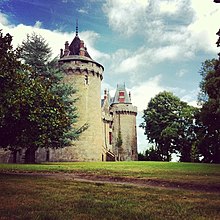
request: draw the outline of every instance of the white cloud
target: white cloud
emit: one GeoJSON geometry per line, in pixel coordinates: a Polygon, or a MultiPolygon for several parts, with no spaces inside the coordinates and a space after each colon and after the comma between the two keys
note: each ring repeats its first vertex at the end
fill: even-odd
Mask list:
{"type": "MultiPolygon", "coordinates": [[[[56,30],[53,31],[46,29],[41,28],[41,22],[37,21],[34,26],[28,26],[21,24],[20,24],[16,26],[10,25],[8,21],[2,20],[6,22],[1,22],[1,15],[0,17],[0,29],[2,29],[4,34],[8,33],[12,35],[13,37],[13,44],[14,48],[21,44],[24,39],[26,39],[27,34],[30,34],[34,32],[41,35],[48,43],[49,45],[52,49],[53,56],[59,56],[60,50],[62,48],[64,48],[64,45],[67,40],[70,44],[76,34],[74,33],[60,32],[56,30]]],[[[80,33],[80,38],[85,42],[89,52],[91,56],[94,60],[108,59],[108,55],[102,52],[95,49],[94,45],[95,41],[99,38],[98,34],[92,31],[86,31],[80,33]]]]}
{"type": "Polygon", "coordinates": [[[117,0],[107,0],[103,7],[103,10],[107,17],[110,27],[115,31],[120,33],[124,37],[130,37],[134,35],[143,36],[149,49],[150,47],[156,48],[171,49],[170,59],[173,59],[175,55],[179,57],[179,53],[175,51],[178,47],[183,57],[191,59],[200,51],[216,54],[217,50],[215,44],[217,38],[215,34],[219,27],[219,20],[220,8],[211,2],[210,1],[192,0],[149,0],[145,1],[137,0],[129,1],[117,0]]]}
{"type": "Polygon", "coordinates": [[[121,0],[107,0],[103,7],[103,9],[107,16],[108,17],[110,26],[115,30],[120,30],[120,32],[125,34],[129,36],[133,34],[137,29],[139,29],[137,20],[144,14],[146,9],[149,5],[149,0],[125,0],[127,1],[121,0]]]}
{"type": "Polygon", "coordinates": [[[181,78],[182,77],[187,73],[187,70],[185,69],[180,69],[176,74],[177,76],[181,78]]]}
{"type": "Polygon", "coordinates": [[[88,10],[81,8],[77,10],[79,13],[84,14],[88,14],[88,10]]]}
{"type": "Polygon", "coordinates": [[[180,47],[177,45],[169,45],[171,46],[167,46],[159,48],[156,51],[155,49],[154,56],[154,57],[159,59],[156,61],[172,60],[178,58],[178,55],[182,52],[180,47]]]}
{"type": "Polygon", "coordinates": [[[0,12],[0,24],[4,25],[8,25],[9,23],[8,18],[6,14],[0,12]]]}
{"type": "Polygon", "coordinates": [[[131,92],[133,103],[134,105],[138,107],[138,111],[141,112],[144,110],[142,109],[146,109],[147,105],[151,98],[152,98],[160,92],[164,91],[165,90],[163,86],[160,85],[161,83],[162,76],[160,75],[156,75],[158,76],[153,77],[146,81],[139,84],[138,85],[131,88],[131,92]]]}
{"type": "Polygon", "coordinates": [[[177,12],[179,8],[178,5],[178,1],[173,0],[173,1],[166,0],[166,1],[159,2],[159,11],[162,13],[173,14],[177,12]]]}
{"type": "Polygon", "coordinates": [[[138,53],[134,55],[130,56],[127,58],[123,60],[122,61],[119,65],[117,69],[117,72],[121,73],[125,73],[132,72],[136,69],[138,69],[143,63],[144,59],[143,59],[145,54],[141,52],[142,53],[138,53]]]}
{"type": "Polygon", "coordinates": [[[93,59],[99,62],[104,62],[104,61],[109,59],[110,57],[109,55],[100,51],[96,49],[95,48],[95,44],[99,38],[100,37],[99,34],[93,31],[83,31],[85,32],[80,32],[80,38],[85,42],[85,46],[87,47],[89,53],[93,59]]]}
{"type": "Polygon", "coordinates": [[[197,89],[195,89],[191,91],[185,92],[185,94],[181,96],[180,96],[182,101],[184,101],[188,103],[190,105],[195,106],[193,107],[198,107],[197,102],[197,100],[199,89],[198,87],[197,89]]]}
{"type": "Polygon", "coordinates": [[[216,53],[217,51],[215,43],[217,39],[216,32],[218,31],[219,27],[219,23],[220,7],[216,7],[217,5],[212,2],[208,1],[204,1],[196,0],[192,0],[191,2],[191,6],[194,11],[195,20],[188,26],[188,30],[191,34],[191,43],[194,43],[197,48],[200,49],[210,52],[212,52],[216,53]]]}
{"type": "Polygon", "coordinates": [[[151,78],[145,82],[143,82],[131,88],[131,94],[132,104],[136,106],[137,106],[138,110],[137,121],[137,136],[138,148],[138,152],[142,152],[146,150],[149,144],[150,143],[146,140],[146,136],[144,134],[144,130],[138,126],[143,122],[142,115],[143,117],[143,110],[147,108],[148,102],[149,102],[151,98],[155,97],[158,93],[163,91],[166,89],[162,86],[161,85],[162,78],[161,74],[151,78]]]}
{"type": "Polygon", "coordinates": [[[40,21],[36,21],[34,27],[37,28],[41,28],[42,26],[42,22],[40,21]]]}

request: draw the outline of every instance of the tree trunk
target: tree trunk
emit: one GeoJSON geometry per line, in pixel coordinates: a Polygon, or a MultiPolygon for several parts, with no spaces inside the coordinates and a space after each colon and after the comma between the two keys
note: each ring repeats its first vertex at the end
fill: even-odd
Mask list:
{"type": "Polygon", "coordinates": [[[166,149],[166,161],[169,162],[170,160],[169,150],[169,146],[167,146],[166,149]]]}
{"type": "Polygon", "coordinates": [[[13,163],[17,163],[17,150],[14,150],[13,153],[13,163]]]}
{"type": "Polygon", "coordinates": [[[220,163],[220,152],[218,142],[217,145],[214,146],[215,150],[214,148],[213,162],[214,163],[220,163]]]}

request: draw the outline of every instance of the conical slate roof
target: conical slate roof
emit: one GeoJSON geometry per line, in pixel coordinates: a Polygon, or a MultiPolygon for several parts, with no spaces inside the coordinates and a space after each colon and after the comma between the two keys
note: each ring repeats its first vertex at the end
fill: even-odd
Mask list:
{"type": "Polygon", "coordinates": [[[130,104],[131,104],[131,100],[126,90],[125,85],[117,85],[117,89],[116,90],[115,95],[111,104],[121,103],[130,104]]]}
{"type": "MultiPolygon", "coordinates": [[[[79,37],[78,38],[78,34],[77,33],[73,40],[69,46],[69,51],[70,51],[69,55],[80,55],[80,43],[81,41],[79,37]]],[[[87,50],[85,50],[85,55],[83,56],[85,56],[91,59],[91,58],[87,50]]]]}

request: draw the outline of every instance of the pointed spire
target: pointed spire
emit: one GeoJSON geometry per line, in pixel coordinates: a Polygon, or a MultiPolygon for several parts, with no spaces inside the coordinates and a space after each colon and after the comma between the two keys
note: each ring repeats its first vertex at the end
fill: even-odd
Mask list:
{"type": "Polygon", "coordinates": [[[78,38],[78,19],[76,19],[76,35],[78,38]]]}

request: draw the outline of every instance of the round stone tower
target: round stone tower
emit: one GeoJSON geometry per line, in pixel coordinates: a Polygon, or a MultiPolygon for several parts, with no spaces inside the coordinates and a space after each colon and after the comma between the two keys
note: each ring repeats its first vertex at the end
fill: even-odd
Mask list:
{"type": "Polygon", "coordinates": [[[60,150],[56,150],[59,155],[56,153],[54,154],[54,158],[59,158],[60,161],[102,161],[103,139],[102,135],[101,98],[101,82],[103,75],[104,67],[100,64],[92,59],[89,54],[85,46],[83,41],[79,39],[78,32],[78,26],[76,30],[76,35],[70,45],[66,41],[64,50],[61,49],[59,64],[65,72],[65,82],[72,84],[76,90],[73,98],[76,98],[77,100],[75,104],[78,112],[78,120],[76,126],[78,128],[86,124],[87,124],[88,128],[80,134],[79,140],[73,142],[72,146],[60,150]]]}
{"type": "Polygon", "coordinates": [[[137,142],[136,123],[137,107],[133,106],[131,102],[130,92],[128,96],[125,86],[126,85],[118,85],[116,91],[114,98],[111,104],[110,111],[113,117],[112,138],[113,151],[117,158],[117,160],[123,161],[126,160],[138,160],[137,149],[137,142]]]}

